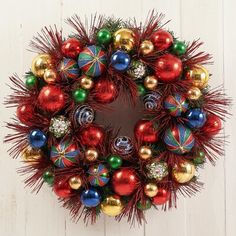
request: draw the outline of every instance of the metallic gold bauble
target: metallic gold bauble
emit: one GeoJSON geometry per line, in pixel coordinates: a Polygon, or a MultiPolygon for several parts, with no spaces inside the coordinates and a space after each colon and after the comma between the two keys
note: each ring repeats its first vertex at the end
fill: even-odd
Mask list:
{"type": "Polygon", "coordinates": [[[82,181],[80,177],[81,176],[73,176],[75,177],[71,177],[69,180],[69,184],[72,189],[77,190],[81,187],[82,183],[82,181]]]}
{"type": "Polygon", "coordinates": [[[149,76],[145,77],[144,82],[145,89],[146,88],[150,90],[154,90],[156,89],[158,84],[158,80],[156,76],[152,75],[153,76],[149,76]]]}
{"type": "Polygon", "coordinates": [[[145,160],[146,160],[152,157],[152,151],[150,147],[146,146],[141,146],[139,150],[139,158],[145,160]]]}
{"type": "Polygon", "coordinates": [[[140,48],[140,50],[143,55],[146,55],[151,53],[152,51],[153,53],[154,47],[153,43],[149,40],[145,40],[141,43],[140,48]]]}
{"type": "Polygon", "coordinates": [[[173,169],[172,173],[173,177],[174,178],[176,182],[181,183],[185,183],[189,181],[194,177],[196,170],[194,164],[188,161],[185,161],[175,166],[173,169]]]}
{"type": "Polygon", "coordinates": [[[44,74],[43,77],[45,82],[49,84],[54,84],[56,81],[58,77],[57,71],[54,69],[46,69],[44,74]]]}
{"type": "Polygon", "coordinates": [[[135,35],[133,31],[129,29],[124,28],[117,30],[114,34],[114,42],[113,40],[114,47],[115,49],[119,49],[127,51],[129,51],[133,49],[135,41],[135,35]]]}
{"type": "Polygon", "coordinates": [[[154,183],[149,183],[144,186],[144,190],[145,194],[149,197],[153,197],[157,195],[158,191],[158,186],[154,183]]]}
{"type": "Polygon", "coordinates": [[[85,158],[89,161],[91,162],[96,160],[98,158],[98,154],[97,150],[93,148],[90,148],[86,150],[85,153],[85,158]]]}
{"type": "Polygon", "coordinates": [[[197,65],[187,73],[187,78],[191,80],[193,85],[193,86],[197,87],[201,89],[206,87],[208,84],[209,77],[209,73],[206,68],[200,65],[197,65]]]}
{"type": "Polygon", "coordinates": [[[191,100],[198,100],[201,96],[202,94],[200,89],[196,87],[193,87],[189,89],[187,93],[188,98],[191,100]]]}
{"type": "Polygon", "coordinates": [[[32,73],[37,77],[43,78],[44,74],[47,69],[51,69],[53,66],[52,59],[50,55],[48,54],[39,54],[34,58],[32,62],[31,69],[32,73]]]}
{"type": "Polygon", "coordinates": [[[42,151],[39,149],[34,149],[31,147],[26,147],[23,151],[21,155],[23,160],[26,162],[34,163],[41,159],[42,157],[42,151]]]}
{"type": "Polygon", "coordinates": [[[115,195],[111,195],[111,196],[106,197],[102,203],[101,204],[101,209],[103,213],[109,216],[115,216],[119,215],[122,211],[124,207],[124,205],[119,196],[115,195]]]}
{"type": "Polygon", "coordinates": [[[86,89],[88,90],[92,88],[94,84],[93,80],[89,77],[85,75],[85,76],[82,77],[80,81],[80,84],[81,88],[86,89]]]}

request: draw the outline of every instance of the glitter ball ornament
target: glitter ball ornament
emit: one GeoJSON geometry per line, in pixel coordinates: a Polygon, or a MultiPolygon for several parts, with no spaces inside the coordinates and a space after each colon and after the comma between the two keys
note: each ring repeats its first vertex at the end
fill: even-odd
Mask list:
{"type": "Polygon", "coordinates": [[[93,186],[101,187],[106,185],[108,183],[109,179],[109,172],[107,168],[103,164],[99,164],[97,165],[91,166],[88,171],[88,177],[89,183],[93,186]]]}
{"type": "Polygon", "coordinates": [[[143,62],[134,60],[132,60],[130,64],[130,66],[127,72],[129,76],[131,76],[134,80],[143,78],[146,74],[147,73],[146,70],[147,70],[146,66],[143,62]]]}
{"type": "Polygon", "coordinates": [[[63,140],[58,143],[59,144],[53,145],[52,145],[51,149],[50,158],[54,165],[60,168],[63,168],[73,166],[78,160],[77,161],[80,152],[76,143],[68,139],[64,141],[63,140]]]}
{"type": "Polygon", "coordinates": [[[81,53],[79,54],[78,61],[79,68],[87,75],[93,77],[97,77],[101,75],[104,71],[106,67],[107,59],[106,54],[102,49],[102,48],[98,46],[93,45],[91,46],[85,47],[81,53]]]}
{"type": "Polygon", "coordinates": [[[95,117],[95,114],[93,108],[88,105],[81,105],[76,108],[73,116],[74,122],[79,126],[84,126],[90,124],[94,121],[95,117]]]}
{"type": "Polygon", "coordinates": [[[177,117],[181,116],[182,113],[186,112],[189,106],[186,99],[183,95],[176,93],[174,95],[170,95],[165,99],[164,104],[165,109],[167,109],[168,110],[170,115],[177,117]]]}
{"type": "Polygon", "coordinates": [[[130,138],[126,136],[120,136],[115,139],[114,140],[112,144],[112,151],[116,154],[123,156],[126,156],[132,154],[134,150],[133,144],[130,138]]]}
{"type": "Polygon", "coordinates": [[[155,160],[153,160],[153,161],[146,165],[147,173],[148,178],[153,179],[155,179],[159,181],[161,180],[168,175],[168,166],[166,162],[162,162],[155,160]]]}
{"type": "Polygon", "coordinates": [[[178,124],[170,128],[168,128],[164,134],[164,141],[168,149],[173,152],[177,154],[182,154],[190,152],[193,147],[195,143],[195,139],[190,129],[186,127],[181,124],[178,124]]]}
{"type": "Polygon", "coordinates": [[[146,110],[155,110],[158,106],[159,101],[161,97],[160,93],[153,91],[146,93],[143,98],[143,100],[144,106],[146,110]]]}
{"type": "Polygon", "coordinates": [[[60,116],[53,117],[50,122],[49,131],[57,138],[63,137],[63,136],[67,134],[70,128],[71,122],[65,117],[60,115],[60,116]]]}
{"type": "Polygon", "coordinates": [[[78,78],[79,74],[79,68],[76,61],[72,59],[68,58],[63,58],[63,59],[59,65],[58,68],[59,73],[62,78],[67,79],[74,79],[78,78]]]}

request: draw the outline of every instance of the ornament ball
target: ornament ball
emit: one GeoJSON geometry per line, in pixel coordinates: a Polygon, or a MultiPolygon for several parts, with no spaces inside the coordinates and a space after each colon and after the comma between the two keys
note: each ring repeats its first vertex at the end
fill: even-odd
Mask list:
{"type": "Polygon", "coordinates": [[[62,90],[58,87],[52,85],[48,85],[43,87],[40,92],[38,98],[39,105],[41,109],[51,113],[57,112],[64,108],[66,101],[65,95],[62,90]]]}
{"type": "Polygon", "coordinates": [[[86,206],[87,207],[95,207],[100,204],[101,200],[101,195],[97,189],[93,187],[92,187],[88,189],[83,191],[81,194],[81,200],[82,204],[86,206]]]}
{"type": "Polygon", "coordinates": [[[97,34],[97,39],[99,43],[99,44],[103,44],[105,45],[109,44],[112,38],[111,32],[108,30],[104,28],[104,29],[99,30],[97,34]]]}
{"type": "Polygon", "coordinates": [[[86,150],[85,153],[85,157],[87,161],[92,162],[96,160],[97,160],[98,156],[98,151],[97,150],[93,148],[90,148],[86,150]]]}
{"type": "Polygon", "coordinates": [[[191,109],[190,109],[185,113],[187,121],[186,122],[187,125],[191,128],[200,128],[205,124],[206,120],[206,114],[202,109],[198,108],[193,108],[191,109]]]}
{"type": "Polygon", "coordinates": [[[205,152],[203,150],[200,149],[198,150],[194,153],[193,163],[196,165],[199,165],[204,163],[205,161],[205,152]]]}
{"type": "Polygon", "coordinates": [[[46,145],[47,141],[47,139],[46,135],[42,131],[38,129],[34,129],[33,131],[32,129],[28,136],[28,139],[31,147],[36,148],[41,148],[46,145]]]}
{"type": "Polygon", "coordinates": [[[32,164],[38,162],[38,159],[39,161],[42,157],[42,151],[39,149],[35,149],[29,146],[30,147],[26,147],[23,151],[22,154],[22,158],[23,160],[32,164]]]}
{"type": "Polygon", "coordinates": [[[141,43],[140,48],[140,50],[143,55],[147,55],[153,52],[154,48],[154,47],[153,43],[149,40],[145,40],[141,43]]]}
{"type": "Polygon", "coordinates": [[[74,176],[69,179],[69,184],[72,189],[77,190],[81,187],[82,183],[82,181],[80,177],[81,176],[74,176]]]}
{"type": "Polygon", "coordinates": [[[53,84],[57,81],[58,77],[57,71],[54,69],[46,69],[43,77],[45,82],[49,84],[53,84]]]}
{"type": "Polygon", "coordinates": [[[153,76],[149,76],[145,77],[144,82],[145,89],[146,88],[150,90],[154,90],[156,89],[158,84],[158,80],[156,76],[152,75],[153,76]]]}
{"type": "Polygon", "coordinates": [[[80,43],[78,39],[74,38],[71,38],[67,39],[67,40],[63,42],[62,47],[61,49],[64,56],[69,58],[76,59],[77,59],[78,56],[82,49],[81,43],[80,43]]]}
{"type": "Polygon", "coordinates": [[[138,153],[139,153],[139,158],[145,160],[146,160],[152,157],[152,151],[150,147],[146,146],[141,146],[138,153]]]}
{"type": "Polygon", "coordinates": [[[36,77],[33,75],[27,75],[26,78],[25,84],[28,89],[32,89],[36,87],[38,80],[37,82],[37,77],[36,77]]]}
{"type": "Polygon", "coordinates": [[[133,169],[129,168],[121,168],[114,173],[112,179],[112,183],[113,189],[115,193],[121,196],[128,196],[132,194],[138,186],[139,182],[139,179],[136,173],[133,169]]]}
{"type": "Polygon", "coordinates": [[[152,198],[152,201],[154,205],[162,205],[166,203],[170,198],[170,193],[167,189],[163,188],[159,188],[158,191],[157,195],[152,198]]]}
{"type": "Polygon", "coordinates": [[[196,87],[193,87],[189,89],[187,93],[188,98],[191,100],[198,100],[201,96],[202,94],[200,89],[196,87]]]}
{"type": "Polygon", "coordinates": [[[127,70],[129,67],[131,59],[130,58],[129,54],[125,53],[127,52],[120,51],[116,51],[116,52],[112,54],[111,59],[111,65],[115,70],[120,71],[122,72],[127,70]]]}
{"type": "Polygon", "coordinates": [[[141,210],[145,210],[150,209],[152,204],[151,203],[151,202],[148,198],[143,201],[139,200],[141,201],[138,201],[137,206],[138,209],[141,210]]]}
{"type": "Polygon", "coordinates": [[[81,103],[85,101],[87,99],[88,93],[85,89],[79,88],[73,91],[73,98],[76,103],[81,103]]]}
{"type": "Polygon", "coordinates": [[[146,196],[151,197],[152,197],[156,196],[158,192],[158,188],[156,184],[154,183],[149,183],[144,186],[144,191],[146,195],[146,196]]]}
{"type": "Polygon", "coordinates": [[[61,180],[56,182],[55,181],[53,188],[54,191],[57,196],[61,198],[69,198],[71,195],[73,190],[71,188],[68,182],[69,181],[61,180]]]}
{"type": "Polygon", "coordinates": [[[162,51],[167,49],[171,46],[173,42],[173,38],[171,34],[169,32],[162,30],[158,30],[152,34],[151,40],[156,48],[157,48],[158,51],[162,51]]]}
{"type": "Polygon", "coordinates": [[[83,75],[80,79],[80,84],[81,88],[89,90],[90,89],[93,87],[94,83],[92,79],[93,78],[88,77],[90,76],[83,75]]]}
{"type": "Polygon", "coordinates": [[[208,114],[207,117],[206,123],[204,125],[202,129],[204,133],[206,133],[208,135],[212,136],[217,135],[220,131],[222,127],[222,123],[220,118],[217,116],[213,114],[208,114]]]}
{"type": "Polygon", "coordinates": [[[43,177],[44,182],[49,183],[47,184],[52,185],[54,182],[54,175],[52,171],[48,170],[44,172],[42,177],[43,177]]]}
{"type": "Polygon", "coordinates": [[[119,215],[122,211],[124,207],[124,205],[119,196],[117,195],[112,195],[107,197],[106,197],[101,204],[101,209],[103,213],[109,216],[115,216],[119,215]]]}
{"type": "Polygon", "coordinates": [[[21,104],[23,105],[19,105],[17,108],[16,114],[18,119],[24,124],[29,125],[32,123],[33,116],[34,112],[34,108],[33,105],[29,104],[21,104]]]}
{"type": "Polygon", "coordinates": [[[139,96],[143,96],[146,92],[146,91],[145,87],[141,84],[138,84],[137,87],[137,91],[139,96]]]}
{"type": "Polygon", "coordinates": [[[112,169],[116,169],[120,168],[120,167],[122,164],[122,158],[120,156],[116,155],[112,155],[108,157],[107,161],[110,166],[112,169]]]}
{"type": "Polygon", "coordinates": [[[187,49],[187,48],[186,44],[182,41],[180,41],[176,40],[173,44],[172,46],[172,50],[174,53],[175,54],[179,56],[184,55],[187,49]]]}

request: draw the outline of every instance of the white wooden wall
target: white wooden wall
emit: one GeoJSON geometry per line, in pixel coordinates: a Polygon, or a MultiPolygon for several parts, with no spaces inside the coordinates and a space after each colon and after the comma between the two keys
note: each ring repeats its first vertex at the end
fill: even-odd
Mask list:
{"type": "MultiPolygon", "coordinates": [[[[82,222],[75,224],[70,221],[70,217],[67,211],[59,206],[53,193],[46,186],[37,196],[31,194],[29,189],[24,189],[23,179],[15,172],[20,163],[8,157],[6,145],[0,145],[0,236],[69,236],[78,235],[85,236],[89,235],[104,236],[121,236],[125,235],[146,236],[160,235],[165,236],[236,236],[236,177],[235,173],[236,157],[235,146],[236,136],[234,127],[236,130],[235,115],[226,124],[226,134],[231,136],[227,139],[231,142],[226,148],[225,156],[220,159],[215,168],[209,165],[201,174],[201,178],[205,183],[205,189],[195,197],[190,199],[180,198],[178,208],[166,213],[152,210],[147,213],[148,224],[130,229],[129,225],[124,221],[117,223],[111,218],[102,216],[96,225],[85,227],[82,222]]],[[[5,84],[8,83],[8,76],[15,72],[21,75],[29,68],[33,55],[26,50],[31,37],[45,25],[56,24],[63,27],[65,32],[70,32],[68,26],[64,24],[64,19],[76,13],[82,16],[96,12],[125,18],[134,16],[139,20],[144,19],[148,11],[153,8],[166,14],[166,19],[173,19],[167,26],[183,39],[192,40],[199,37],[205,42],[204,49],[213,54],[215,64],[209,68],[213,74],[212,84],[218,85],[223,83],[229,95],[236,98],[235,92],[236,84],[235,72],[236,68],[236,48],[235,17],[236,1],[230,0],[100,0],[0,0],[0,58],[1,84],[0,88],[1,106],[0,110],[1,118],[1,127],[13,114],[14,110],[6,110],[2,104],[3,98],[10,92],[5,84]]],[[[8,131],[3,128],[0,133],[2,142],[4,136],[8,131]]],[[[236,111],[233,106],[232,113],[236,111]]]]}

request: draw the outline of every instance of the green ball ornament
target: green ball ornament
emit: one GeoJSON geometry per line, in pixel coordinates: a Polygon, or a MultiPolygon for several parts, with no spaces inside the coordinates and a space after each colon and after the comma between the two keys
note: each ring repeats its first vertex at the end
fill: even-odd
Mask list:
{"type": "Polygon", "coordinates": [[[28,89],[30,89],[34,88],[37,84],[37,77],[36,77],[33,75],[27,75],[26,78],[25,84],[28,89]]]}
{"type": "Polygon", "coordinates": [[[97,39],[100,45],[101,44],[107,45],[106,44],[110,43],[110,42],[112,38],[112,36],[109,30],[105,29],[101,29],[97,34],[97,39]]]}
{"type": "Polygon", "coordinates": [[[73,97],[76,103],[80,103],[85,101],[87,98],[88,92],[85,90],[81,88],[74,90],[73,93],[73,97]]]}
{"type": "Polygon", "coordinates": [[[195,165],[199,165],[204,163],[205,161],[205,152],[201,150],[198,150],[195,154],[195,156],[193,160],[193,162],[195,165]]]}
{"type": "Polygon", "coordinates": [[[52,185],[54,182],[54,173],[53,175],[52,171],[45,171],[43,174],[43,180],[50,185],[52,185]]]}
{"type": "Polygon", "coordinates": [[[138,94],[139,96],[143,96],[146,92],[146,90],[144,86],[145,85],[140,84],[138,85],[137,86],[138,94]]]}
{"type": "Polygon", "coordinates": [[[180,41],[176,40],[173,44],[172,48],[173,52],[177,55],[182,55],[186,52],[187,48],[186,44],[182,41],[180,41]]]}
{"type": "Polygon", "coordinates": [[[151,208],[151,204],[152,205],[150,200],[148,199],[147,198],[144,202],[138,201],[137,206],[138,209],[141,210],[146,210],[151,208]]]}
{"type": "Polygon", "coordinates": [[[115,155],[111,155],[110,157],[109,155],[107,162],[108,160],[108,163],[112,169],[118,169],[122,164],[122,160],[120,156],[115,155]]]}

